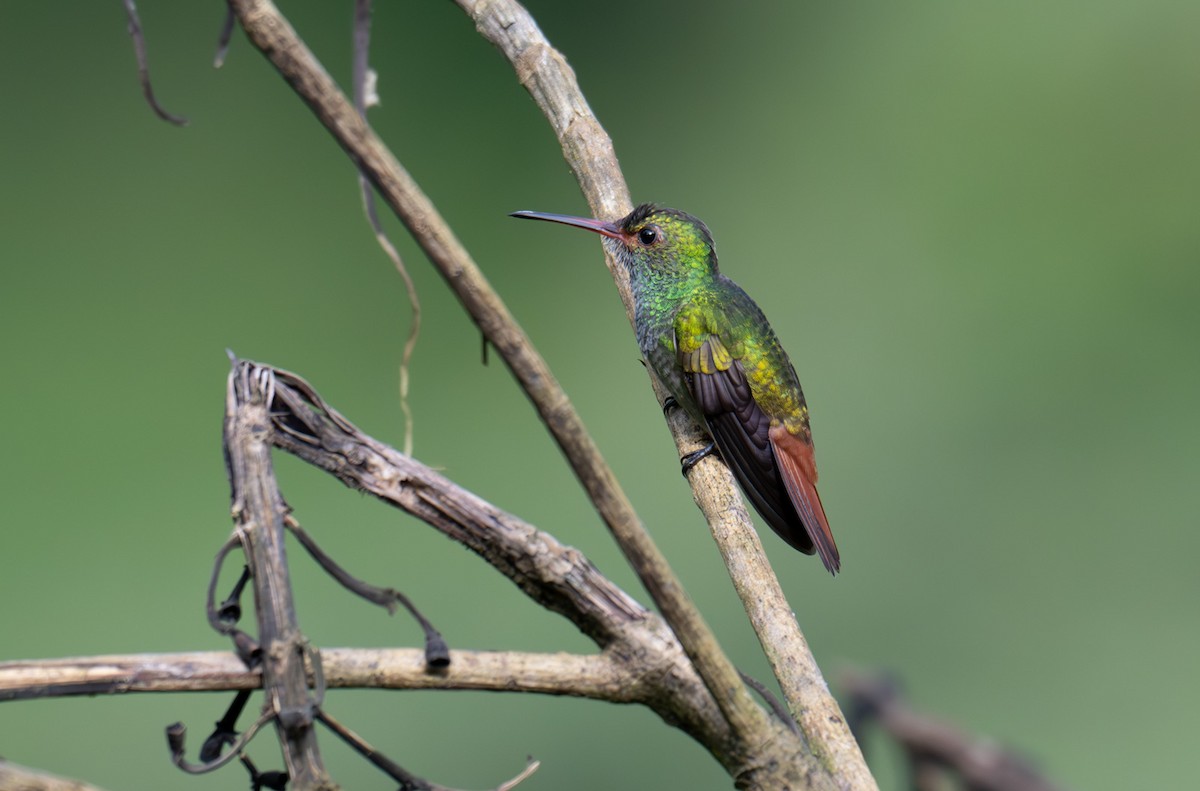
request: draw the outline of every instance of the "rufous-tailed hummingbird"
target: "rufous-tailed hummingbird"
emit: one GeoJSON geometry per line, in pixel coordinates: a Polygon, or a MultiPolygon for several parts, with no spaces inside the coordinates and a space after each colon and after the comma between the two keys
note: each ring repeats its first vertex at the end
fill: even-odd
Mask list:
{"type": "MultiPolygon", "coordinates": [[[[840,570],[840,558],[816,488],[817,478],[808,411],[796,372],[760,308],[740,287],[719,271],[712,236],[703,222],[683,212],[646,203],[616,222],[523,210],[511,216],[556,222],[600,233],[607,251],[628,270],[634,300],[636,336],[645,360],[679,406],[710,433],[719,452],[760,515],[789,545],[806,554],[817,553],[831,574],[840,570]]],[[[713,448],[713,444],[682,459],[685,473],[713,448]]]]}

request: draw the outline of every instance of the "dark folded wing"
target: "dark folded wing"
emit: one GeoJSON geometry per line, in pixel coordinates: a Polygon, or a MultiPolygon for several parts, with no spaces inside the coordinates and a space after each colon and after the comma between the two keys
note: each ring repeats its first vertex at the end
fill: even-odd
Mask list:
{"type": "Polygon", "coordinates": [[[755,401],[741,363],[730,356],[717,335],[709,335],[694,350],[679,355],[692,394],[724,459],[754,507],[775,532],[794,548],[806,554],[814,554],[814,543],[791,498],[777,461],[770,434],[770,419],[755,401]]]}

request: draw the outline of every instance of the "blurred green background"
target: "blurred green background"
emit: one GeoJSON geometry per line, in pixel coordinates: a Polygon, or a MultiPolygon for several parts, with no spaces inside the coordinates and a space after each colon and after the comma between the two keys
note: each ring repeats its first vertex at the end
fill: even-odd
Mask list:
{"type": "MultiPolygon", "coordinates": [[[[530,9],[569,61],[616,146],[635,198],[686,208],[712,226],[725,270],[757,298],[790,351],[813,408],[824,498],[845,562],[836,581],[767,532],[763,540],[834,690],[839,667],[886,668],[904,680],[912,705],[1018,749],[1070,789],[1186,788],[1200,700],[1198,425],[1200,310],[1200,5],[1193,2],[829,3],[539,2],[530,9]]],[[[231,524],[219,443],[227,349],[300,372],[335,406],[375,437],[402,442],[396,368],[409,318],[403,287],[366,228],[349,162],[239,32],[224,70],[209,68],[223,3],[141,2],[156,90],[165,107],[193,119],[186,130],[160,123],[142,101],[120,2],[9,4],[0,31],[2,69],[0,377],[4,427],[0,657],[19,658],[226,648],[203,619],[209,565],[231,524]]],[[[549,129],[506,65],[450,2],[378,3],[374,55],[383,102],[371,121],[439,206],[552,365],[649,526],[740,667],[762,678],[769,672],[684,483],[595,238],[507,219],[513,209],[586,212],[549,129]]],[[[502,694],[335,692],[330,711],[411,771],[450,785],[483,789],[519,771],[529,753],[545,762],[527,789],[729,788],[729,780],[700,748],[641,708],[502,694]]],[[[393,221],[427,313],[411,379],[418,458],[578,548],[644,602],[645,598],[503,364],[480,365],[478,332],[393,221]]],[[[278,458],[285,493],[305,527],[358,576],[407,591],[460,648],[590,651],[590,644],[454,543],[289,458],[278,458]]],[[[0,706],[0,755],[112,788],[242,788],[241,769],[191,779],[170,767],[161,729],[179,718],[191,726],[190,756],[228,697],[173,695],[19,702],[0,706]]],[[[353,600],[294,552],[300,623],[315,645],[416,645],[418,629],[353,600]]],[[[349,84],[350,3],[289,3],[284,9],[341,84],[349,84]]],[[[389,788],[383,777],[322,735],[330,770],[347,788],[389,788]]],[[[885,787],[899,787],[894,751],[876,741],[870,754],[885,787]]],[[[251,749],[261,767],[280,763],[269,735],[251,749]]]]}

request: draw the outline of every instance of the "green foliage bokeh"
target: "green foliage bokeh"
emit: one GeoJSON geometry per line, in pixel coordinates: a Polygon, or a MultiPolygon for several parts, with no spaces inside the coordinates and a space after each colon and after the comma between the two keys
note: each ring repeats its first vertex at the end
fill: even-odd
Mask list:
{"type": "MultiPolygon", "coordinates": [[[[763,537],[813,648],[835,687],[839,667],[885,668],[903,679],[914,706],[1018,748],[1068,788],[1177,788],[1193,779],[1182,757],[1197,729],[1200,601],[1197,440],[1200,214],[1200,4],[1179,2],[722,4],[617,1],[602,5],[531,2],[531,11],[568,60],[616,147],[635,198],[684,208],[710,223],[725,270],[758,299],[792,355],[812,406],[824,498],[846,569],[835,581],[767,532],[763,537]]],[[[0,376],[5,441],[0,482],[0,659],[226,648],[203,622],[203,593],[212,556],[228,533],[228,495],[219,448],[227,349],[302,373],[336,407],[375,437],[402,442],[396,370],[409,317],[403,287],[366,228],[349,162],[240,33],[221,72],[208,68],[223,4],[141,3],[156,89],[164,105],[193,119],[185,130],[157,121],[142,101],[120,3],[13,4],[0,28],[2,82],[0,376]]],[[[446,216],[559,376],[647,523],[740,667],[761,678],[769,673],[683,481],[594,238],[507,219],[509,210],[586,211],[547,126],[506,65],[452,3],[377,3],[374,61],[383,102],[370,119],[446,216]]],[[[728,778],[701,749],[642,709],[510,694],[343,692],[329,695],[330,711],[411,771],[453,786],[485,788],[518,771],[529,753],[545,763],[524,788],[729,788],[728,778]]],[[[396,223],[388,219],[425,304],[424,334],[411,372],[418,458],[577,547],[644,602],[645,598],[500,360],[481,366],[478,333],[396,223]]],[[[590,644],[454,543],[286,457],[277,460],[286,495],[304,526],[354,574],[407,591],[459,648],[590,651],[590,644]]],[[[173,695],[23,702],[0,705],[0,756],[111,788],[240,788],[239,769],[193,779],[170,768],[161,728],[179,718],[192,725],[191,756],[226,697],[173,695]]],[[[300,623],[315,645],[417,645],[419,631],[353,600],[293,553],[300,623]]],[[[287,4],[298,30],[343,86],[348,83],[351,4],[287,4]]],[[[348,788],[388,788],[375,770],[324,738],[330,770],[348,788]]],[[[881,779],[895,787],[894,754],[875,743],[881,779]]],[[[261,767],[279,763],[268,734],[251,749],[261,767]]]]}

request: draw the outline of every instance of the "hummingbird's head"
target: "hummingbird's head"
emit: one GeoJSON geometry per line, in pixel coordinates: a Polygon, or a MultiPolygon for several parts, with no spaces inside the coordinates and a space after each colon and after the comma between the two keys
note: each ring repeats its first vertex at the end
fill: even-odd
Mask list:
{"type": "Polygon", "coordinates": [[[717,271],[717,260],[711,234],[702,221],[679,210],[658,207],[652,204],[642,204],[625,217],[613,222],[563,215],[523,211],[511,216],[550,221],[587,229],[602,235],[606,249],[626,268],[635,284],[646,281],[679,280],[698,275],[711,275],[717,271]]]}

